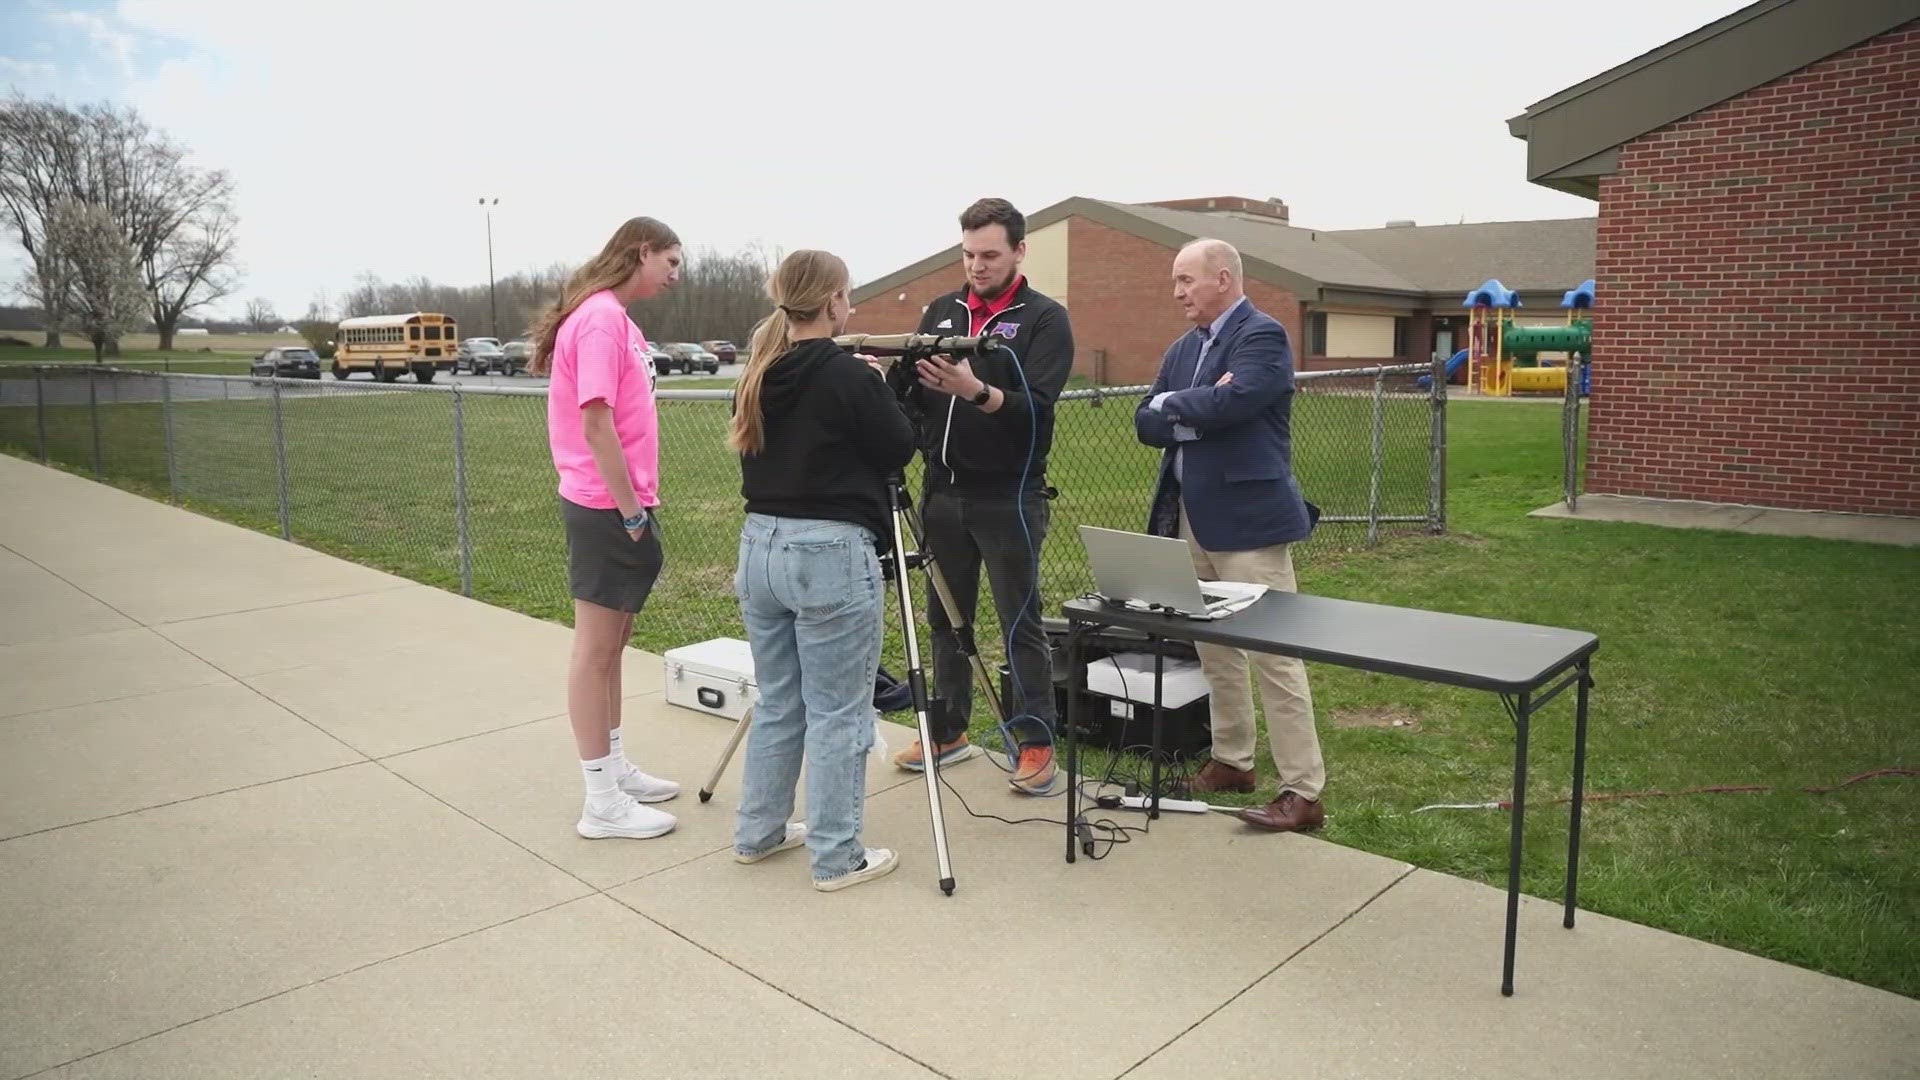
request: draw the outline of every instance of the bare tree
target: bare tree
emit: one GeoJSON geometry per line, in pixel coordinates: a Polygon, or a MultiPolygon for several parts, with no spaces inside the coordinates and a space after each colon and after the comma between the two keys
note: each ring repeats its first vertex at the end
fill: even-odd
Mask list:
{"type": "Polygon", "coordinates": [[[264,333],[273,330],[280,320],[271,301],[260,297],[254,297],[247,302],[245,313],[245,320],[248,327],[255,332],[264,333]]]}
{"type": "Polygon", "coordinates": [[[41,227],[41,266],[26,290],[49,313],[53,329],[83,334],[93,344],[96,364],[104,358],[109,343],[144,324],[147,311],[147,293],[132,250],[112,216],[102,207],[69,199],[55,205],[41,227]]]}
{"type": "MultiPolygon", "coordinates": [[[[200,169],[188,163],[185,150],[164,134],[151,130],[134,109],[30,100],[17,92],[0,110],[0,207],[38,274],[43,272],[46,225],[54,206],[67,198],[99,206],[108,211],[132,249],[149,294],[149,314],[160,334],[162,348],[169,348],[182,316],[233,293],[234,245],[231,180],[224,171],[200,169]]],[[[57,345],[57,333],[49,332],[49,345],[57,345]]],[[[41,292],[59,293],[43,282],[41,292]]],[[[50,311],[50,323],[61,321],[50,311]]]]}

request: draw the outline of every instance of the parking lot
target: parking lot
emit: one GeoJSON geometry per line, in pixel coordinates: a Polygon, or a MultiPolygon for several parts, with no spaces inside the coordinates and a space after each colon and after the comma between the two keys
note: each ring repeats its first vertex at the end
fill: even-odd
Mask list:
{"type": "MultiPolygon", "coordinates": [[[[489,374],[483,375],[441,373],[436,377],[434,386],[450,380],[465,386],[482,385],[486,386],[529,387],[544,387],[549,380],[525,375],[511,376],[489,374]]],[[[732,380],[737,379],[744,365],[736,364],[722,364],[717,373],[670,374],[657,379],[660,386],[669,388],[678,382],[719,379],[732,380]]],[[[363,381],[357,378],[349,381],[363,381]]]]}

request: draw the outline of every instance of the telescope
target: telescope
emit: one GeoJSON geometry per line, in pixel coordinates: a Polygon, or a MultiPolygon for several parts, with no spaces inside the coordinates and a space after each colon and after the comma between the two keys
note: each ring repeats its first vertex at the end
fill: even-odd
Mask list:
{"type": "Polygon", "coordinates": [[[918,359],[939,355],[969,356],[984,355],[1003,347],[1003,342],[995,335],[968,337],[921,334],[895,334],[891,335],[851,334],[834,338],[834,343],[849,352],[864,353],[878,357],[906,357],[918,359]]]}

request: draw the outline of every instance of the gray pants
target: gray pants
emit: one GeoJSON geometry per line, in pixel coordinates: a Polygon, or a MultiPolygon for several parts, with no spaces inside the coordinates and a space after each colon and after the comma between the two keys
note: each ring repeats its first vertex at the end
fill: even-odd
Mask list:
{"type": "MultiPolygon", "coordinates": [[[[1038,589],[1038,558],[1049,524],[1049,502],[1035,490],[1017,501],[1011,490],[1003,496],[928,489],[920,509],[928,547],[964,618],[971,624],[977,610],[980,571],[984,565],[1003,636],[1011,629],[1009,718],[1028,716],[1032,719],[1012,725],[1012,735],[1022,745],[1048,745],[1056,725],[1050,650],[1041,624],[1042,599],[1038,589]]],[[[973,673],[939,597],[928,588],[936,704],[929,717],[934,737],[941,744],[953,741],[968,730],[972,701],[973,673]]],[[[988,650],[975,634],[983,655],[988,650]]]]}

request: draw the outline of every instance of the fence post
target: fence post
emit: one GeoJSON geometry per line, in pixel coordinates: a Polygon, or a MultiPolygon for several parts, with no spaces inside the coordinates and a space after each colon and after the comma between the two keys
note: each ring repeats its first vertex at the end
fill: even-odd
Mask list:
{"type": "Polygon", "coordinates": [[[279,516],[282,540],[291,540],[287,460],[280,384],[277,378],[272,381],[272,395],[278,490],[279,516]]]}
{"type": "Polygon", "coordinates": [[[48,462],[46,427],[46,394],[44,382],[44,368],[40,365],[35,365],[36,412],[39,461],[45,466],[48,462]]]}
{"type": "Polygon", "coordinates": [[[1578,358],[1570,355],[1567,366],[1567,375],[1563,406],[1563,456],[1564,464],[1563,493],[1567,509],[1573,512],[1577,507],[1580,402],[1579,385],[1582,364],[1578,358]]]}
{"type": "Polygon", "coordinates": [[[1428,528],[1431,534],[1438,535],[1445,533],[1447,401],[1447,385],[1446,358],[1437,354],[1432,360],[1430,400],[1431,422],[1429,456],[1428,528]]]}
{"type": "Polygon", "coordinates": [[[177,507],[180,503],[177,462],[175,448],[171,389],[172,381],[170,375],[163,375],[161,379],[163,414],[163,432],[171,503],[177,507]]]}
{"type": "Polygon", "coordinates": [[[472,597],[472,550],[468,511],[468,500],[464,452],[464,427],[463,398],[458,382],[452,386],[454,453],[454,479],[461,587],[463,596],[472,597]]]}
{"type": "Polygon", "coordinates": [[[89,400],[89,413],[91,429],[92,455],[94,470],[97,481],[104,482],[103,461],[98,403],[96,371],[89,367],[88,372],[89,400]]]}
{"type": "Polygon", "coordinates": [[[1378,542],[1384,443],[1384,369],[1375,373],[1371,434],[1371,467],[1367,543],[1370,548],[1378,542]]]}

